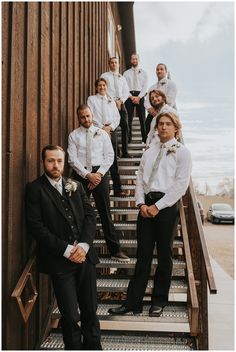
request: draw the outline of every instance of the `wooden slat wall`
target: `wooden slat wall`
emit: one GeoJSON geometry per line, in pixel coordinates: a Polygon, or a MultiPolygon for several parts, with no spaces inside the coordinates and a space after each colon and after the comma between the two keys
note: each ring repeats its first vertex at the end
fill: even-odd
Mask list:
{"type": "MultiPolygon", "coordinates": [[[[107,2],[4,2],[2,6],[2,141],[3,229],[2,253],[3,263],[3,291],[2,295],[3,307],[3,349],[33,349],[39,337],[52,299],[51,289],[47,277],[43,275],[35,278],[39,292],[39,299],[26,326],[24,323],[15,302],[10,296],[30,256],[31,242],[27,237],[24,220],[24,191],[26,183],[36,178],[43,171],[40,162],[40,151],[45,144],[52,143],[58,144],[66,148],[68,133],[77,127],[76,108],[78,104],[86,102],[88,95],[95,93],[94,86],[94,80],[103,72],[107,71],[107,2]]],[[[117,7],[113,4],[114,17],[118,18],[117,7]]],[[[118,44],[123,48],[122,42],[118,44]]]]}

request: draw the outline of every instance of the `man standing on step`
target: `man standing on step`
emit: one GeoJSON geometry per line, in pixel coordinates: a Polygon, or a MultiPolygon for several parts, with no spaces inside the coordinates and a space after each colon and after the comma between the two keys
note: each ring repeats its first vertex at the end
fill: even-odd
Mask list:
{"type": "Polygon", "coordinates": [[[120,115],[118,110],[114,101],[107,93],[107,82],[104,78],[100,78],[95,81],[95,86],[97,94],[88,97],[87,103],[92,113],[93,117],[93,121],[94,125],[98,127],[103,129],[110,137],[114,152],[114,160],[110,168],[111,176],[113,183],[114,196],[121,197],[126,196],[126,192],[122,191],[122,189],[117,158],[117,139],[116,130],[120,122],[120,115]]]}
{"type": "Polygon", "coordinates": [[[148,113],[154,117],[156,114],[155,109],[152,107],[149,96],[150,91],[156,89],[160,90],[165,94],[166,98],[166,103],[175,109],[177,109],[175,99],[176,101],[177,89],[175,83],[170,79],[168,77],[167,66],[163,63],[159,63],[156,67],[156,73],[158,81],[148,89],[147,98],[144,104],[145,108],[147,109],[148,113]]]}
{"type": "Polygon", "coordinates": [[[99,213],[102,225],[103,231],[107,246],[112,258],[121,262],[129,262],[129,258],[120,249],[119,237],[113,223],[110,210],[109,183],[108,171],[113,162],[114,157],[114,153],[109,135],[103,130],[93,125],[93,117],[89,106],[84,104],[79,106],[77,110],[78,120],[80,127],[71,132],[69,136],[68,147],[68,161],[73,170],[73,177],[77,180],[82,183],[89,198],[92,192],[97,209],[99,213]]]}
{"type": "Polygon", "coordinates": [[[132,139],[132,125],[134,108],[135,108],[139,118],[142,136],[142,140],[145,144],[146,139],[145,122],[145,115],[144,98],[147,92],[147,83],[148,79],[147,74],[144,70],[139,67],[139,58],[138,54],[131,54],[130,64],[131,62],[131,68],[125,71],[123,74],[127,81],[129,87],[130,95],[128,99],[126,100],[125,105],[128,113],[129,129],[129,144],[132,139]]]}
{"type": "Polygon", "coordinates": [[[107,83],[107,92],[110,97],[114,100],[118,109],[120,116],[121,137],[122,139],[122,158],[129,158],[130,156],[128,153],[128,117],[126,108],[125,103],[129,95],[129,89],[126,80],[119,72],[119,65],[118,60],[115,56],[109,59],[109,71],[102,74],[101,77],[105,79],[107,83]]]}
{"type": "Polygon", "coordinates": [[[66,350],[101,350],[99,322],[96,313],[97,306],[96,273],[95,264],[99,262],[93,244],[96,228],[96,221],[94,211],[81,184],[75,181],[62,177],[64,166],[65,152],[60,146],[48,145],[42,149],[42,161],[44,169],[44,174],[33,182],[28,184],[26,190],[26,219],[29,232],[37,242],[37,256],[39,267],[39,271],[50,275],[61,316],[61,324],[64,344],[66,350]],[[80,316],[78,312],[78,305],[80,309],[80,316]]]}
{"type": "Polygon", "coordinates": [[[155,272],[153,290],[151,298],[151,306],[149,312],[149,316],[160,316],[164,307],[168,301],[168,296],[171,280],[173,263],[172,261],[173,239],[178,218],[178,201],[185,193],[189,183],[191,168],[191,159],[190,154],[186,147],[175,140],[181,127],[178,117],[172,113],[162,113],[157,118],[157,125],[160,141],[144,152],[141,160],[136,183],[136,205],[140,209],[137,222],[137,260],[134,275],[129,284],[127,292],[127,298],[124,304],[117,308],[113,308],[109,309],[109,314],[122,315],[132,311],[134,315],[142,312],[143,300],[151,269],[154,247],[157,246],[157,252],[158,264],[155,272]]]}

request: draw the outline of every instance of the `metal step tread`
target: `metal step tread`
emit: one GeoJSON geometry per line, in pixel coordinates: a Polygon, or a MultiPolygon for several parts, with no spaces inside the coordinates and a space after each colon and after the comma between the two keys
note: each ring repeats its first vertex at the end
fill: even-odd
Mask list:
{"type": "MultiPolygon", "coordinates": [[[[103,291],[101,292],[109,291],[122,292],[127,290],[130,279],[124,279],[114,278],[110,277],[112,278],[98,278],[97,281],[97,287],[98,291],[103,291]]],[[[186,293],[188,287],[186,282],[184,279],[180,280],[173,279],[171,282],[170,291],[170,293],[186,293]]],[[[153,288],[153,280],[148,280],[147,289],[146,288],[146,293],[151,293],[153,288]]]]}
{"type": "MultiPolygon", "coordinates": [[[[136,248],[137,246],[137,240],[129,239],[120,239],[120,244],[122,248],[136,248]]],[[[96,247],[101,246],[105,246],[106,244],[106,243],[105,239],[95,239],[93,243],[96,247]]],[[[183,246],[183,242],[180,240],[174,240],[173,245],[174,248],[182,248],[183,246]]]]}
{"type": "Polygon", "coordinates": [[[127,162],[131,163],[135,162],[139,163],[141,159],[140,157],[134,157],[132,158],[120,158],[118,159],[118,163],[122,162],[126,162],[127,164],[127,162]]]}
{"type": "Polygon", "coordinates": [[[130,171],[134,171],[138,170],[139,166],[140,165],[127,165],[129,166],[125,165],[119,165],[119,171],[123,171],[127,170],[130,171]]]}
{"type": "Polygon", "coordinates": [[[136,200],[134,196],[130,196],[118,197],[111,195],[110,196],[110,201],[131,201],[135,202],[136,200]]]}
{"type": "MultiPolygon", "coordinates": [[[[112,308],[120,306],[121,302],[117,303],[110,303],[101,304],[103,303],[98,304],[97,314],[100,322],[101,329],[106,330],[124,330],[147,331],[157,331],[162,332],[166,331],[173,332],[190,332],[190,328],[188,320],[188,310],[186,305],[176,303],[165,306],[162,313],[159,317],[149,317],[149,311],[150,305],[143,305],[143,312],[137,315],[133,315],[133,313],[129,313],[121,316],[113,315],[108,313],[109,308],[112,308]]],[[[60,313],[57,307],[52,314],[52,319],[60,319],[60,313]]]]}
{"type": "MultiPolygon", "coordinates": [[[[100,262],[96,265],[97,268],[106,267],[111,267],[118,268],[122,267],[129,268],[135,267],[136,261],[137,259],[133,257],[131,257],[129,262],[127,263],[117,261],[107,257],[101,257],[99,258],[100,262]]],[[[173,259],[173,275],[175,269],[184,269],[186,268],[186,264],[183,260],[177,259],[173,259]]],[[[152,265],[157,265],[157,258],[153,258],[152,265]]]]}
{"type": "MultiPolygon", "coordinates": [[[[123,221],[119,222],[113,222],[115,228],[119,230],[120,229],[136,229],[137,222],[135,221],[123,221]]],[[[102,225],[99,221],[97,224],[97,229],[103,228],[102,227],[102,225]]]]}
{"type": "MultiPolygon", "coordinates": [[[[127,208],[123,207],[121,208],[115,207],[111,207],[113,208],[110,208],[111,213],[114,214],[123,215],[138,214],[139,210],[138,208],[132,207],[127,208]]],[[[96,208],[94,209],[97,214],[98,212],[96,208]]]]}
{"type": "MultiPolygon", "coordinates": [[[[129,350],[144,351],[169,350],[193,350],[193,342],[191,338],[181,337],[169,337],[157,336],[149,334],[138,334],[128,335],[124,333],[114,334],[101,334],[101,342],[103,350],[125,351],[129,350]]],[[[61,332],[51,332],[50,334],[42,344],[40,349],[44,349],[57,350],[64,349],[64,345],[61,332]]]]}

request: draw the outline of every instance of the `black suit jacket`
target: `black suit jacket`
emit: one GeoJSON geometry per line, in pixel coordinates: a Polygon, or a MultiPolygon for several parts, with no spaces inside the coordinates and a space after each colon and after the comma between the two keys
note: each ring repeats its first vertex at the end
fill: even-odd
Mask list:
{"type": "MultiPolygon", "coordinates": [[[[26,189],[26,219],[29,232],[37,242],[37,253],[39,268],[40,271],[46,273],[67,272],[79,265],[70,261],[63,256],[68,244],[68,239],[72,233],[66,214],[60,199],[55,192],[57,192],[47,179],[45,174],[31,183],[27,184],[26,189]]],[[[77,190],[67,197],[72,209],[79,232],[79,242],[85,242],[89,244],[90,248],[86,257],[94,264],[98,263],[98,257],[93,245],[93,240],[95,236],[96,226],[96,219],[95,214],[83,188],[79,182],[75,181],[77,184],[77,190]]],[[[63,186],[67,179],[63,177],[63,186]]]]}

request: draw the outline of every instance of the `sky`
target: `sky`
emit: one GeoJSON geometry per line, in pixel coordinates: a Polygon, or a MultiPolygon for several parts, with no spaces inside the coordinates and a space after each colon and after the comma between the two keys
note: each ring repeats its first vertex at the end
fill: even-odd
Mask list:
{"type": "Polygon", "coordinates": [[[181,102],[193,100],[205,99],[209,102],[218,99],[232,102],[234,98],[233,90],[234,84],[234,2],[228,2],[143,2],[139,1],[134,3],[134,9],[136,40],[137,51],[140,55],[141,63],[142,67],[147,71],[149,78],[149,87],[155,82],[155,67],[158,62],[165,62],[172,76],[178,87],[178,100],[181,102]]]}
{"type": "Polygon", "coordinates": [[[166,64],[173,80],[177,86],[177,96],[176,101],[182,125],[182,129],[185,143],[191,152],[193,163],[192,175],[193,181],[204,189],[206,184],[212,187],[213,192],[217,192],[218,185],[226,178],[231,180],[234,176],[234,10],[234,2],[206,2],[174,1],[170,2],[164,1],[153,1],[149,2],[135,1],[134,6],[135,32],[136,38],[136,49],[140,57],[141,66],[148,74],[149,79],[148,88],[157,81],[155,71],[156,65],[161,62],[166,64]]]}

